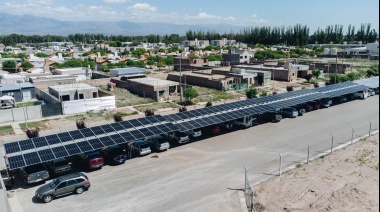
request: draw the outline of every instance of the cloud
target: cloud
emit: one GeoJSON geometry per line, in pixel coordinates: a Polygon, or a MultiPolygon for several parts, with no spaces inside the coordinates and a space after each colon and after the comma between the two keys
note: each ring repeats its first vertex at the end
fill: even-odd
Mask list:
{"type": "Polygon", "coordinates": [[[137,3],[132,6],[128,7],[127,10],[128,11],[132,13],[141,13],[152,12],[156,12],[157,10],[157,8],[150,5],[151,4],[143,3],[137,3]]]}
{"type": "Polygon", "coordinates": [[[122,3],[131,2],[131,0],[103,0],[103,2],[110,3],[122,3]]]}
{"type": "Polygon", "coordinates": [[[52,0],[27,0],[27,3],[32,4],[33,4],[48,5],[52,3],[52,0]]]}

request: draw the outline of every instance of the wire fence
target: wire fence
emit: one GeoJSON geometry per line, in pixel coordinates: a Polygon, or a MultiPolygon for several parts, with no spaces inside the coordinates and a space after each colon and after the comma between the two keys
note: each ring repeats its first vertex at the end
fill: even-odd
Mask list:
{"type": "MultiPolygon", "coordinates": [[[[269,168],[260,168],[253,171],[260,174],[253,174],[253,177],[249,180],[246,178],[245,188],[248,185],[254,186],[274,176],[280,176],[283,172],[308,163],[313,160],[330,154],[334,154],[334,151],[354,143],[360,140],[360,138],[372,136],[374,134],[379,132],[379,121],[367,121],[369,122],[354,125],[350,128],[340,130],[339,132],[335,132],[332,134],[323,134],[317,146],[305,141],[305,145],[292,152],[280,153],[276,156],[274,154],[273,160],[265,162],[267,164],[263,164],[259,167],[271,167],[269,168]],[[278,164],[276,168],[274,168],[273,164],[278,164]]],[[[255,204],[251,201],[252,197],[245,192],[245,196],[247,203],[247,207],[250,211],[254,211],[254,208],[250,207],[255,204]]]]}

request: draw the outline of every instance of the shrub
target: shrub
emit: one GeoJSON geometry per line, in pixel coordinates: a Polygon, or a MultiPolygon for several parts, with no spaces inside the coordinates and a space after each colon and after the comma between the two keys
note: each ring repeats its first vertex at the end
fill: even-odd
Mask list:
{"type": "Polygon", "coordinates": [[[260,96],[263,97],[268,96],[268,95],[267,91],[261,91],[261,92],[260,96]]]}
{"type": "Polygon", "coordinates": [[[321,71],[319,70],[314,70],[313,69],[312,74],[316,79],[318,79],[321,73],[321,71]]]}
{"type": "Polygon", "coordinates": [[[247,98],[250,99],[257,98],[258,92],[256,88],[251,88],[247,90],[246,93],[247,98]]]}
{"type": "Polygon", "coordinates": [[[78,129],[82,129],[87,128],[87,127],[84,121],[83,120],[80,120],[76,121],[77,130],[78,129]]]}
{"type": "Polygon", "coordinates": [[[293,91],[294,91],[294,87],[292,86],[287,86],[286,88],[288,92],[293,91]]]}
{"type": "Polygon", "coordinates": [[[198,97],[199,94],[198,93],[195,89],[191,88],[187,88],[184,92],[184,95],[187,100],[190,101],[195,98],[198,97]]]}
{"type": "Polygon", "coordinates": [[[29,129],[29,127],[26,131],[26,134],[28,138],[34,138],[39,137],[39,134],[40,128],[29,129]]]}
{"type": "Polygon", "coordinates": [[[208,101],[205,106],[205,107],[209,107],[213,105],[211,101],[208,101]]]}
{"type": "Polygon", "coordinates": [[[154,110],[150,109],[147,109],[145,112],[145,116],[153,116],[154,114],[154,110]]]}
{"type": "Polygon", "coordinates": [[[314,88],[319,88],[319,86],[320,88],[319,83],[315,82],[317,83],[314,83],[314,88]]]}
{"type": "Polygon", "coordinates": [[[179,112],[183,112],[187,111],[187,108],[184,106],[180,107],[179,108],[179,112]]]}
{"type": "Polygon", "coordinates": [[[315,75],[311,74],[307,74],[309,75],[306,75],[305,79],[309,82],[310,82],[310,81],[313,77],[315,75]]]}
{"type": "Polygon", "coordinates": [[[118,122],[123,121],[122,116],[123,115],[119,112],[116,113],[116,115],[115,113],[113,117],[115,122],[118,122]]]}

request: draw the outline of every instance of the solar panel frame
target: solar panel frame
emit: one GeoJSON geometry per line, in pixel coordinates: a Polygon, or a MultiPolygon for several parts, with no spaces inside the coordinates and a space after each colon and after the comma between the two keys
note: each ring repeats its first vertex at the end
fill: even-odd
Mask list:
{"type": "Polygon", "coordinates": [[[124,142],[123,143],[131,141],[139,140],[130,132],[123,132],[125,133],[121,133],[120,135],[124,140],[124,142]]]}
{"type": "Polygon", "coordinates": [[[84,137],[84,135],[78,130],[74,130],[76,131],[70,131],[69,133],[71,137],[75,140],[83,139],[84,137]]]}
{"type": "Polygon", "coordinates": [[[31,150],[29,149],[34,149],[35,147],[33,141],[30,139],[25,140],[19,141],[19,144],[22,151],[31,150]]]}
{"type": "Polygon", "coordinates": [[[97,126],[93,127],[90,128],[95,135],[97,136],[98,135],[102,135],[106,133],[102,128],[103,127],[97,126]]]}
{"type": "Polygon", "coordinates": [[[47,142],[45,137],[38,137],[36,138],[32,138],[32,140],[34,144],[35,147],[37,148],[41,147],[48,146],[48,142],[47,142]]]}
{"type": "Polygon", "coordinates": [[[151,125],[152,124],[149,120],[145,118],[138,119],[138,121],[144,126],[151,125]]]}
{"type": "Polygon", "coordinates": [[[10,153],[20,152],[21,150],[20,145],[19,147],[19,142],[13,142],[9,143],[5,143],[4,146],[4,147],[6,154],[12,154],[10,153]]]}
{"type": "Polygon", "coordinates": [[[31,153],[27,153],[22,156],[24,157],[26,166],[28,166],[40,163],[42,162],[37,152],[29,152],[31,153]]]}
{"type": "Polygon", "coordinates": [[[105,124],[107,125],[102,125],[101,127],[105,133],[110,133],[115,132],[115,129],[109,124],[105,124]]]}
{"type": "Polygon", "coordinates": [[[147,128],[143,128],[138,130],[142,133],[144,133],[142,134],[146,136],[144,137],[149,137],[155,135],[154,133],[147,128]]]}
{"type": "Polygon", "coordinates": [[[130,132],[136,139],[137,140],[141,140],[145,138],[146,138],[146,136],[138,130],[134,130],[130,132]]]}
{"type": "Polygon", "coordinates": [[[131,119],[133,120],[129,120],[129,122],[132,126],[136,128],[137,127],[143,126],[143,124],[139,121],[136,119],[131,119]]]}
{"type": "Polygon", "coordinates": [[[121,131],[126,129],[119,123],[117,122],[115,123],[110,124],[111,127],[116,131],[121,131]]]}
{"type": "Polygon", "coordinates": [[[25,167],[26,165],[23,155],[18,155],[10,157],[7,158],[10,171],[11,170],[13,170],[18,168],[25,167]]]}
{"type": "MultiPolygon", "coordinates": [[[[128,130],[129,129],[135,128],[134,124],[133,126],[129,121],[120,121],[122,122],[118,122],[123,128],[128,130]]],[[[141,127],[141,124],[140,125],[141,127]]]]}
{"type": "Polygon", "coordinates": [[[41,150],[37,152],[40,157],[42,161],[50,161],[56,159],[51,149],[45,149],[41,150]]]}
{"type": "Polygon", "coordinates": [[[91,137],[95,136],[95,133],[89,128],[84,128],[79,130],[87,139],[87,137],[91,137]]]}
{"type": "Polygon", "coordinates": [[[155,134],[153,135],[159,135],[165,133],[163,132],[156,126],[152,126],[152,127],[147,128],[155,134]]]}
{"type": "Polygon", "coordinates": [[[154,116],[156,120],[157,118],[158,122],[156,123],[166,122],[167,121],[164,117],[160,115],[155,115],[157,116],[154,116]]]}

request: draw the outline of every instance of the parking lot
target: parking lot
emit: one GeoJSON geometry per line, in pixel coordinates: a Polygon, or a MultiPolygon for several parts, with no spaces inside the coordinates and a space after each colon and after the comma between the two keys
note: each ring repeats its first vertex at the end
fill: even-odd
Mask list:
{"type": "Polygon", "coordinates": [[[278,154],[282,153],[284,166],[306,159],[308,141],[312,147],[311,154],[315,155],[330,148],[331,144],[331,133],[335,138],[336,146],[351,139],[351,127],[355,127],[355,136],[367,134],[370,120],[373,124],[373,129],[379,129],[379,99],[377,95],[364,100],[359,100],[308,113],[295,119],[285,119],[279,123],[269,123],[242,130],[235,130],[218,136],[202,138],[187,144],[173,148],[161,153],[153,153],[144,157],[127,160],[124,164],[117,166],[106,166],[99,170],[87,173],[92,187],[81,195],[71,195],[53,200],[50,204],[45,204],[33,198],[35,191],[41,184],[26,188],[19,184],[15,195],[24,211],[189,211],[228,211],[230,206],[231,198],[228,188],[243,188],[244,178],[244,165],[249,170],[248,175],[251,180],[263,176],[270,177],[278,167],[278,154]]]}

